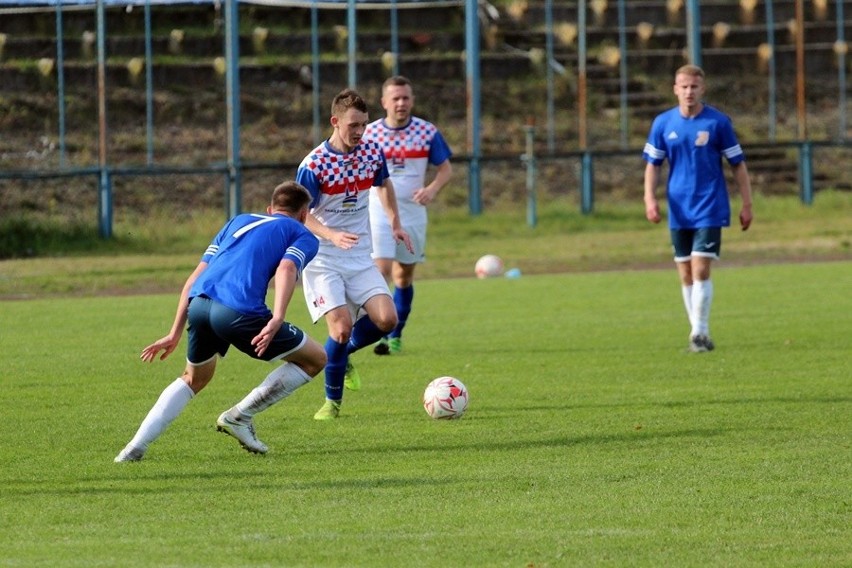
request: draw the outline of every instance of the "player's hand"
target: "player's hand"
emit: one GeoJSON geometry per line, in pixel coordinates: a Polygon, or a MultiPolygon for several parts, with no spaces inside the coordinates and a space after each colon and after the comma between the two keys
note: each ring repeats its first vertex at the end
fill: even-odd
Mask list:
{"type": "Polygon", "coordinates": [[[140,358],[145,362],[152,362],[160,351],[163,352],[158,359],[163,360],[169,356],[176,348],[178,346],[180,337],[174,337],[170,335],[162,338],[144,348],[141,353],[140,358]]]}
{"type": "Polygon", "coordinates": [[[739,217],[741,228],[744,231],[748,230],[753,219],[752,211],[750,206],[746,207],[744,206],[741,210],[739,217]]]}
{"type": "Polygon", "coordinates": [[[414,192],[412,198],[414,202],[420,205],[425,206],[432,202],[437,192],[430,190],[424,187],[419,189],[414,192]]]}
{"type": "Polygon", "coordinates": [[[408,234],[405,230],[400,228],[394,231],[393,235],[396,243],[402,242],[410,253],[414,253],[413,245],[410,238],[408,234]]]}
{"type": "Polygon", "coordinates": [[[251,344],[255,346],[255,352],[257,356],[262,356],[280,329],[284,321],[273,317],[256,336],[252,339],[251,344]]]}
{"type": "Polygon", "coordinates": [[[660,222],[661,218],[658,202],[654,201],[653,203],[646,203],[645,211],[647,220],[655,224],[660,222]]]}
{"type": "Polygon", "coordinates": [[[357,235],[350,233],[341,231],[333,234],[331,240],[335,246],[344,250],[349,250],[359,243],[359,238],[357,235]]]}

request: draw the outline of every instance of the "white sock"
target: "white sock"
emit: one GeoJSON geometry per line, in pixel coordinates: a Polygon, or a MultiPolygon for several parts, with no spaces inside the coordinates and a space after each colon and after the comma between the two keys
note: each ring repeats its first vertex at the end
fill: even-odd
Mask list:
{"type": "Polygon", "coordinates": [[[694,324],[694,320],[692,312],[692,300],[693,286],[682,285],[682,293],[684,305],[686,310],[689,321],[691,328],[694,324]]]}
{"type": "Polygon", "coordinates": [[[127,446],[144,451],[148,448],[149,444],[156,440],[169,425],[183,410],[194,396],[192,389],[186,384],[182,378],[178,378],[166,387],[141,424],[136,434],[127,446]]]}
{"type": "Polygon", "coordinates": [[[250,418],[290,395],[297,389],[310,381],[311,377],[295,364],[285,363],[271,372],[261,384],[250,392],[247,396],[234,407],[243,417],[250,418]]]}
{"type": "Polygon", "coordinates": [[[713,285],[710,279],[702,281],[695,281],[693,287],[692,301],[693,313],[692,335],[704,335],[709,337],[709,320],[710,312],[713,296],[713,285]]]}

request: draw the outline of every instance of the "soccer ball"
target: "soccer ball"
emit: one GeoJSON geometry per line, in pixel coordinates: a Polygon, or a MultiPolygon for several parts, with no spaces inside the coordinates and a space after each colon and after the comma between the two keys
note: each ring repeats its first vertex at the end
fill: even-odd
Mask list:
{"type": "Polygon", "coordinates": [[[475,273],[478,278],[482,279],[490,277],[500,276],[503,272],[504,265],[500,257],[491,254],[487,254],[478,259],[475,265],[475,273]]]}
{"type": "Polygon", "coordinates": [[[435,419],[457,419],[463,415],[468,405],[469,395],[466,387],[461,381],[453,377],[445,376],[433,380],[427,387],[423,396],[423,402],[424,408],[429,416],[435,419]]]}

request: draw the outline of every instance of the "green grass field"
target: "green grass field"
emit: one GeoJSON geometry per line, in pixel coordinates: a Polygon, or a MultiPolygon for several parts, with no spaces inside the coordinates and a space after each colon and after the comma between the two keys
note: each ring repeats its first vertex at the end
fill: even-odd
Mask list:
{"type": "MultiPolygon", "coordinates": [[[[183,352],[149,366],[138,361],[140,348],[167,332],[177,294],[65,298],[3,303],[0,330],[1,402],[5,417],[0,452],[0,566],[486,566],[852,566],[850,319],[852,262],[716,267],[712,327],[716,352],[685,354],[688,330],[674,269],[522,276],[518,279],[431,278],[420,282],[402,356],[379,358],[366,351],[353,356],[365,382],[362,392],[347,393],[341,418],[329,424],[311,419],[324,398],[321,377],[257,418],[258,436],[272,448],[266,457],[251,455],[215,430],[215,418],[263,379],[269,367],[235,352],[220,363],[218,375],[138,463],[112,463],[164,386],[182,372],[183,352]],[[458,422],[428,419],[418,400],[427,382],[444,374],[463,379],[472,394],[468,413],[458,422]]],[[[326,328],[307,324],[307,312],[298,296],[289,317],[322,341],[326,328]]]]}

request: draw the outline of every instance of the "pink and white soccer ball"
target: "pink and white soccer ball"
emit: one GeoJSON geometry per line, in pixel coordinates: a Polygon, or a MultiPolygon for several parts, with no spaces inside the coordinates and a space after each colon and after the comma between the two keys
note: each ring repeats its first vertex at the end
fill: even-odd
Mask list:
{"type": "Polygon", "coordinates": [[[503,275],[504,267],[503,262],[500,257],[492,254],[487,254],[478,259],[475,265],[475,273],[477,277],[481,279],[503,275]]]}
{"type": "Polygon", "coordinates": [[[445,375],[430,382],[425,390],[423,397],[423,406],[429,416],[435,419],[456,419],[461,417],[467,409],[469,398],[468,390],[459,379],[445,375]]]}

